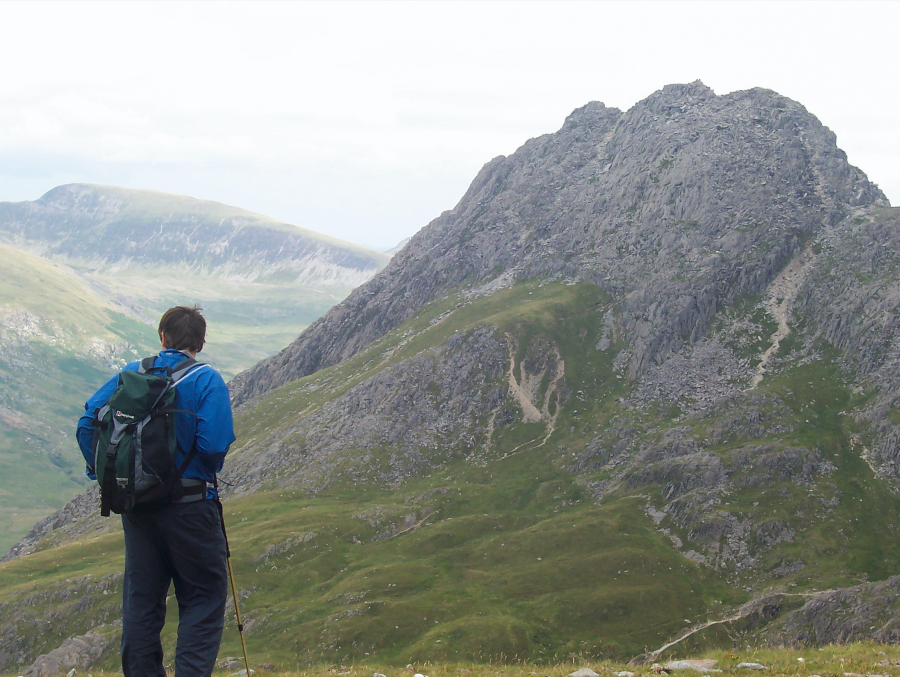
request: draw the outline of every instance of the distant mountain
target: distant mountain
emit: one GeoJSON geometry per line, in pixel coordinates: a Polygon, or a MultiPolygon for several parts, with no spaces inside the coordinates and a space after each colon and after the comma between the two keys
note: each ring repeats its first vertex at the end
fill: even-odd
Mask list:
{"type": "Polygon", "coordinates": [[[395,246],[387,251],[386,253],[393,256],[400,251],[407,245],[412,238],[412,236],[405,238],[399,243],[395,246]]]}
{"type": "Polygon", "coordinates": [[[175,303],[201,303],[211,319],[210,352],[228,375],[276,351],[296,337],[297,333],[358,285],[369,279],[391,259],[388,255],[234,207],[178,195],[105,186],[75,184],[57,187],[34,202],[0,203],[0,241],[72,268],[101,296],[138,319],[154,322],[161,312],[175,303]]]}
{"type": "Polygon", "coordinates": [[[4,550],[25,534],[34,522],[59,508],[84,488],[83,466],[72,436],[74,423],[88,395],[124,362],[158,351],[155,327],[161,312],[175,303],[201,304],[210,322],[208,347],[201,355],[228,376],[279,350],[355,286],[371,277],[390,259],[387,255],[232,207],[176,195],[101,186],[71,185],[55,188],[35,202],[0,203],[0,379],[0,467],[17,479],[0,492],[0,550],[4,550]]]}
{"type": "MultiPolygon", "coordinates": [[[[898,643],[900,547],[900,360],[900,213],[836,145],[836,136],[799,104],[762,88],[720,96],[697,82],[666,87],[624,112],[594,102],[572,113],[561,128],[485,165],[457,206],[418,232],[382,271],[313,323],[290,346],[232,379],[239,438],[226,464],[227,516],[248,631],[259,655],[283,667],[325,661],[581,661],[593,657],[652,659],[712,647],[873,640],[898,643]]],[[[80,564],[87,547],[113,554],[122,549],[115,522],[98,520],[90,495],[83,495],[31,530],[0,569],[10,591],[0,601],[16,611],[0,629],[11,667],[59,646],[58,638],[29,643],[51,608],[57,614],[48,629],[115,645],[119,562],[80,564]],[[86,597],[94,606],[94,626],[78,620],[78,607],[86,597]]],[[[235,655],[237,638],[229,626],[222,655],[235,655]]],[[[98,664],[113,665],[111,650],[98,664]]]]}
{"type": "Polygon", "coordinates": [[[0,232],[6,241],[49,258],[61,258],[77,267],[95,271],[125,262],[154,268],[169,265],[200,273],[266,282],[290,276],[298,281],[352,289],[383,267],[389,258],[382,253],[235,207],[180,195],[107,186],[72,184],[54,188],[35,202],[0,203],[0,232]]]}

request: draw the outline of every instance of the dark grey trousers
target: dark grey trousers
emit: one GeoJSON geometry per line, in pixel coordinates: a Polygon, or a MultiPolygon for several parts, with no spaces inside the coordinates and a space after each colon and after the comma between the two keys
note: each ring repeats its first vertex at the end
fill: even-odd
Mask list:
{"type": "Polygon", "coordinates": [[[213,670],[221,641],[227,592],[226,550],[216,505],[213,501],[203,500],[190,503],[174,504],[148,512],[122,515],[126,552],[123,591],[123,624],[121,649],[124,677],[165,677],[160,633],[165,621],[167,592],[172,581],[180,611],[175,660],[175,677],[208,677],[213,670]]]}

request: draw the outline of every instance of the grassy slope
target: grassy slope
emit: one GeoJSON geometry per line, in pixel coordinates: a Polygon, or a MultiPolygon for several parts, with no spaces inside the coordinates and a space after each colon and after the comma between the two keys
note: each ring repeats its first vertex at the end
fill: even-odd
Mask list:
{"type": "MultiPolygon", "coordinates": [[[[424,660],[564,660],[574,655],[621,658],[654,649],[697,621],[721,617],[756,592],[768,589],[813,590],[887,576],[900,556],[900,501],[877,480],[851,443],[853,418],[839,413],[859,405],[830,354],[764,382],[764,388],[784,396],[795,431],[762,439],[775,445],[817,447],[839,467],[808,486],[780,480],[729,494],[722,505],[734,514],[791,521],[796,536],[765,551],[765,566],[736,574],[716,571],[685,558],[645,515],[647,502],[662,505],[661,486],[624,487],[597,504],[586,484],[609,477],[608,469],[576,477],[567,469],[589,440],[616,417],[635,426],[644,442],[652,442],[674,423],[653,410],[626,412],[617,402],[630,388],[611,368],[616,346],[606,353],[594,350],[592,341],[611,302],[590,285],[542,285],[525,283],[459,308],[433,327],[432,320],[458,305],[455,297],[440,301],[357,357],[282,388],[238,418],[240,446],[234,453],[253,453],[254,444],[301,411],[311,411],[383,367],[443,343],[449,336],[488,322],[513,335],[522,352],[534,337],[552,337],[566,361],[566,381],[574,396],[562,410],[551,442],[541,448],[544,425],[515,423],[495,434],[495,451],[477,465],[455,458],[426,477],[415,477],[396,489],[365,481],[339,480],[318,496],[276,488],[225,503],[237,583],[248,594],[241,603],[254,656],[287,667],[323,661],[379,660],[395,665],[424,660]],[[767,578],[761,572],[801,557],[807,566],[800,571],[767,578]],[[841,498],[831,514],[822,510],[817,500],[839,489],[841,498]],[[312,381],[322,386],[310,395],[303,387],[312,381]]],[[[0,566],[1,600],[12,605],[37,591],[89,572],[95,579],[121,569],[121,539],[113,533],[88,544],[70,544],[0,566]]],[[[85,621],[61,610],[50,633],[38,640],[45,650],[55,647],[56,638],[86,631],[85,621]]],[[[118,583],[112,585],[113,597],[96,597],[97,618],[114,619],[118,583]]],[[[696,649],[730,640],[719,632],[697,636],[687,647],[696,649]]],[[[725,439],[713,450],[725,458],[751,439],[725,439]]],[[[239,655],[233,622],[227,632],[221,655],[239,655]]],[[[708,418],[678,422],[701,433],[716,421],[708,418]]],[[[33,605],[37,617],[60,605],[48,598],[47,606],[33,605]]],[[[174,623],[164,633],[169,655],[174,643],[174,623]]],[[[664,521],[690,548],[689,535],[664,521]]]]}
{"type": "Polygon", "coordinates": [[[16,480],[4,482],[0,492],[0,551],[4,551],[26,532],[34,522],[62,506],[86,485],[83,461],[74,444],[74,422],[81,413],[85,396],[111,375],[109,366],[86,353],[91,340],[97,339],[110,343],[128,342],[143,352],[147,349],[146,332],[141,324],[120,314],[98,297],[75,275],[65,267],[1,244],[0,255],[4,261],[3,273],[0,277],[0,316],[24,310],[38,318],[32,326],[37,332],[33,334],[5,331],[0,367],[0,473],[16,480]]]}
{"type": "MultiPolygon", "coordinates": [[[[814,674],[826,677],[840,677],[846,673],[896,675],[900,661],[900,647],[874,644],[856,643],[842,646],[827,646],[820,649],[756,649],[740,647],[727,651],[710,651],[689,657],[715,659],[723,677],[735,675],[748,676],[752,671],[736,668],[741,662],[757,662],[767,667],[769,674],[803,677],[814,674]]],[[[567,677],[574,669],[589,667],[604,676],[627,671],[639,677],[657,674],[648,666],[636,666],[608,660],[599,660],[583,657],[569,661],[553,664],[522,662],[493,663],[442,661],[416,662],[412,670],[374,658],[369,658],[340,667],[330,664],[322,664],[294,669],[267,671],[273,677],[330,677],[336,673],[348,677],[371,677],[373,672],[386,674],[390,677],[410,677],[415,670],[431,677],[567,677]]],[[[122,672],[91,670],[94,677],[111,677],[122,672]]],[[[227,675],[233,673],[238,667],[219,669],[216,674],[227,675]]],[[[260,667],[251,653],[251,666],[260,667]]],[[[679,674],[694,675],[693,671],[683,671],[679,674]]],[[[233,658],[236,667],[239,659],[233,658]]]]}
{"type": "MultiPolygon", "coordinates": [[[[17,480],[0,486],[0,552],[5,552],[40,519],[63,505],[86,486],[81,456],[74,441],[74,428],[86,397],[115,372],[108,362],[90,355],[89,346],[94,339],[111,344],[127,343],[132,347],[119,357],[121,364],[158,351],[154,326],[122,314],[69,268],[0,243],[0,257],[5,262],[0,280],[0,316],[26,311],[31,315],[33,332],[6,331],[0,363],[0,472],[17,480]]],[[[279,289],[244,290],[243,298],[220,284],[204,290],[199,284],[168,296],[161,294],[149,312],[156,316],[172,304],[202,302],[210,324],[208,347],[200,357],[218,367],[227,378],[281,348],[337,300],[329,295],[297,290],[292,294],[278,294],[279,289]]],[[[142,281],[136,276],[130,283],[139,289],[142,281]]]]}

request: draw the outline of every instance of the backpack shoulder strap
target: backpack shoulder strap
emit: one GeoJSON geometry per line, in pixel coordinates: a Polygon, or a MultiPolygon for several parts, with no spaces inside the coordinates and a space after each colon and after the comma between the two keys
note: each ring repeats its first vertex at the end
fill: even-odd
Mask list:
{"type": "Polygon", "coordinates": [[[138,373],[143,374],[149,372],[149,370],[153,368],[156,360],[156,356],[150,356],[142,360],[138,369],[138,373]]]}
{"type": "Polygon", "coordinates": [[[201,367],[208,366],[204,363],[198,362],[192,358],[187,358],[172,368],[170,376],[173,380],[173,385],[176,384],[194,370],[194,367],[201,367]]]}

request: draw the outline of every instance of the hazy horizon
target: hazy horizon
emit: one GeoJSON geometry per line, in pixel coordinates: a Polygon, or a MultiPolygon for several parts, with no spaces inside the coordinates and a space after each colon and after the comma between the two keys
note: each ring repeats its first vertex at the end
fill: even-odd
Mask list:
{"type": "Polygon", "coordinates": [[[625,110],[667,84],[701,80],[718,94],[763,86],[800,102],[837,134],[839,147],[895,202],[900,201],[900,126],[895,111],[899,94],[884,83],[882,64],[894,63],[892,28],[900,17],[900,4],[871,2],[723,3],[665,2],[621,3],[200,3],[18,3],[0,4],[4,25],[17,27],[0,47],[9,69],[0,103],[0,201],[33,200],[59,184],[79,182],[158,190],[226,203],[379,250],[389,249],[456,204],[480,168],[494,156],[510,154],[530,138],[557,131],[570,111],[594,100],[625,110]]]}

